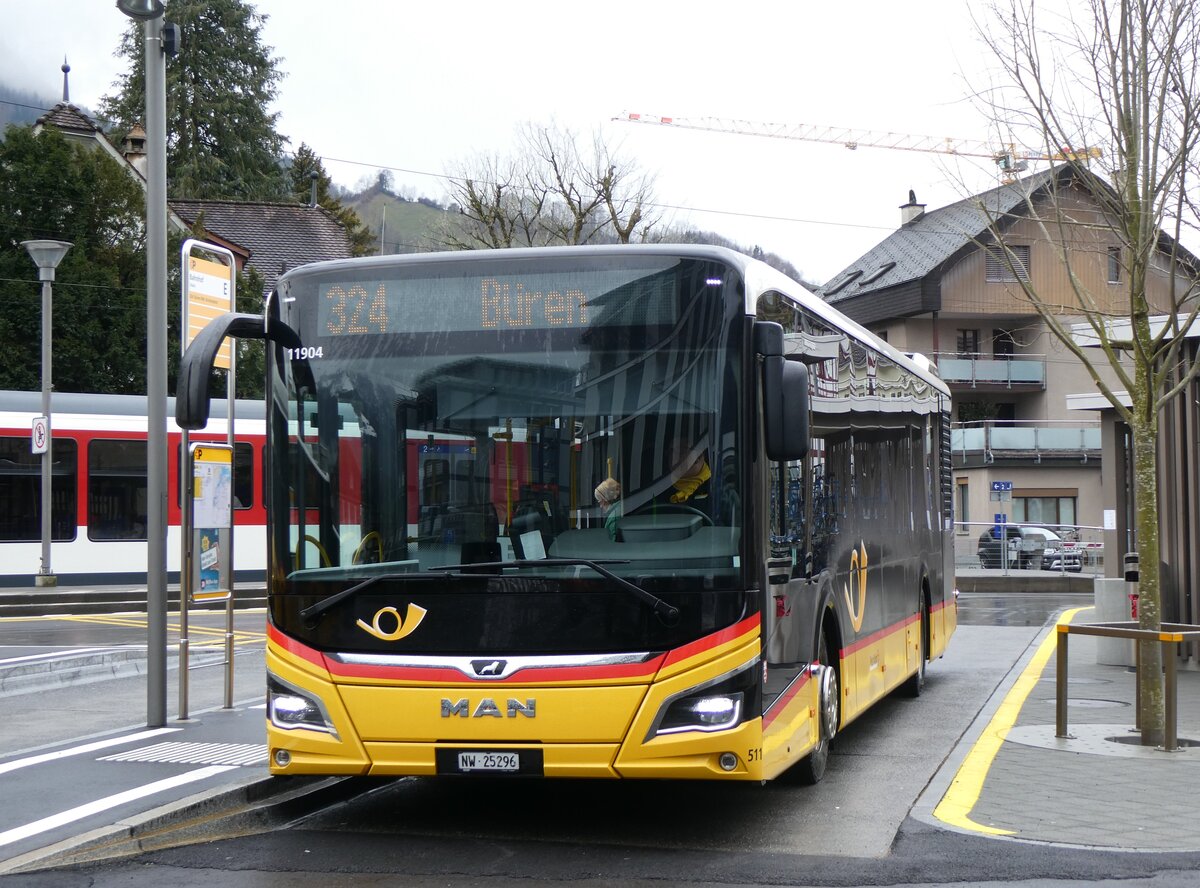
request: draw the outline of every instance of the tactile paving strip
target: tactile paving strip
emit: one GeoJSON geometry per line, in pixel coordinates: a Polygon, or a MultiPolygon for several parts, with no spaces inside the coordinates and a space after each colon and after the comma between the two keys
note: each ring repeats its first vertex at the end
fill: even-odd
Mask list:
{"type": "Polygon", "coordinates": [[[267,746],[262,744],[244,744],[177,742],[165,742],[99,758],[98,761],[139,762],[209,765],[230,765],[251,766],[265,764],[267,759],[267,746]]]}

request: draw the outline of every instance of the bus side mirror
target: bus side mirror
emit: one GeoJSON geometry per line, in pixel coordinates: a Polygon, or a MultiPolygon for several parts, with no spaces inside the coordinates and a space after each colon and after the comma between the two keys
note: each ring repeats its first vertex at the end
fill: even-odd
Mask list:
{"type": "Polygon", "coordinates": [[[212,319],[196,336],[181,357],[176,392],[176,423],[182,429],[195,430],[204,428],[208,421],[210,409],[209,381],[218,350],[226,337],[267,340],[295,349],[300,343],[298,335],[288,326],[276,320],[268,330],[263,316],[230,312],[212,319]]]}
{"type": "Polygon", "coordinates": [[[769,355],[763,357],[762,386],[766,453],[769,459],[780,462],[799,460],[807,456],[809,440],[809,379],[807,367],[800,362],[786,360],[781,356],[769,355]]]}

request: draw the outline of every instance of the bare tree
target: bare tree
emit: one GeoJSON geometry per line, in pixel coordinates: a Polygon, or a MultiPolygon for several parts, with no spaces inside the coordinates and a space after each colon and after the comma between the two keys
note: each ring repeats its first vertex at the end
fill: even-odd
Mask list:
{"type": "Polygon", "coordinates": [[[555,126],[527,124],[519,129],[516,150],[510,157],[478,156],[450,170],[451,201],[459,209],[436,238],[442,245],[455,249],[647,240],[661,216],[654,210],[653,177],[639,170],[633,162],[615,155],[596,134],[588,151],[581,150],[579,136],[555,126]]]}
{"type": "MultiPolygon", "coordinates": [[[[1045,241],[1056,248],[1068,284],[1065,288],[1041,285],[1020,267],[1021,258],[1003,243],[1009,220],[997,214],[990,215],[991,250],[1004,261],[1051,332],[1079,360],[1131,433],[1136,540],[1140,563],[1139,628],[1159,630],[1162,622],[1158,497],[1157,437],[1159,412],[1197,375],[1198,364],[1183,359],[1183,338],[1199,311],[1196,259],[1179,243],[1198,223],[1195,182],[1200,101],[1200,10],[1193,0],[1092,0],[1071,6],[1044,29],[1037,0],[993,0],[978,28],[1005,75],[989,102],[993,120],[1002,129],[1037,133],[1031,154],[1055,157],[1060,165],[1051,175],[1023,180],[1037,185],[1027,196],[1022,216],[1036,220],[1045,241]],[[1081,265],[1112,262],[1104,289],[1088,284],[1097,278],[1081,265]],[[1081,189],[1094,200],[1080,201],[1081,189]]],[[[1141,644],[1138,667],[1143,745],[1163,744],[1165,720],[1161,645],[1141,644]]]]}
{"type": "Polygon", "coordinates": [[[530,179],[527,164],[493,155],[479,155],[471,160],[461,163],[451,180],[451,200],[458,213],[450,218],[432,236],[433,242],[450,249],[471,249],[539,246],[549,242],[542,222],[548,196],[536,181],[530,179]]]}
{"type": "Polygon", "coordinates": [[[592,189],[600,198],[607,212],[609,225],[618,243],[644,242],[652,239],[652,231],[662,223],[662,209],[654,204],[654,177],[649,173],[639,170],[633,162],[613,154],[597,135],[593,147],[595,160],[591,168],[592,189]]]}

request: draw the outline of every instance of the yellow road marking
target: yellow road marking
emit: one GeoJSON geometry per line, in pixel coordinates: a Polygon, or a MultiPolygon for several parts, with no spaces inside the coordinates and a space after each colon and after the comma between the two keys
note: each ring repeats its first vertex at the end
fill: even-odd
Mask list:
{"type": "MultiPolygon", "coordinates": [[[[978,740],[974,745],[961,765],[948,790],[933,812],[933,816],[948,824],[972,831],[992,835],[1012,835],[1014,831],[995,828],[974,822],[969,816],[980,796],[987,773],[1009,731],[1013,727],[1025,701],[1036,685],[1057,643],[1057,632],[1050,632],[1039,646],[1032,659],[1012,687],[978,740]]],[[[1077,613],[1091,608],[1080,607],[1066,611],[1059,619],[1059,623],[1070,623],[1077,613]]]]}
{"type": "MultiPolygon", "coordinates": [[[[119,626],[131,628],[144,628],[148,624],[145,617],[130,617],[98,615],[72,615],[58,618],[66,621],[119,626]]],[[[212,627],[189,622],[189,636],[208,636],[223,638],[225,634],[225,627],[212,627]]],[[[266,638],[266,633],[244,630],[233,630],[235,640],[247,642],[261,641],[266,638]]],[[[176,633],[180,632],[180,623],[168,621],[167,631],[176,633]]]]}
{"type": "MultiPolygon", "coordinates": [[[[55,620],[59,621],[131,628],[144,628],[148,625],[146,616],[128,615],[55,615],[46,617],[22,617],[0,618],[0,622],[25,622],[55,620]]],[[[189,637],[223,639],[225,635],[225,628],[210,627],[189,623],[189,637]]],[[[260,643],[266,639],[266,633],[243,630],[234,630],[233,635],[235,644],[240,645],[260,643]]],[[[179,633],[181,625],[177,622],[168,622],[167,632],[179,633]]]]}

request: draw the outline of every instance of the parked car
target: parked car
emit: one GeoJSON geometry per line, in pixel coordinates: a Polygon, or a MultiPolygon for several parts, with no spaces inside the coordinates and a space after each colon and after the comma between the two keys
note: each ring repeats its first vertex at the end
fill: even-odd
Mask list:
{"type": "Polygon", "coordinates": [[[1077,551],[1063,548],[1063,541],[1059,534],[1047,528],[1023,525],[1005,525],[1002,532],[999,527],[988,528],[979,537],[977,553],[982,569],[998,569],[1006,566],[1011,569],[1037,569],[1076,572],[1082,570],[1082,558],[1077,551]],[[1007,559],[1003,558],[1002,538],[1007,547],[1007,559]]]}
{"type": "MultiPolygon", "coordinates": [[[[1019,525],[1004,525],[1002,530],[1000,526],[989,528],[979,536],[977,553],[981,567],[985,569],[998,569],[1002,568],[1023,569],[1030,567],[1034,552],[1024,546],[1024,535],[1019,525]]],[[[1031,545],[1036,543],[1031,539],[1031,545]]]]}
{"type": "Polygon", "coordinates": [[[1082,557],[1080,552],[1074,549],[1064,548],[1064,540],[1058,533],[1047,528],[1038,527],[1022,526],[1022,530],[1026,537],[1039,537],[1044,540],[1038,567],[1044,570],[1078,572],[1082,571],[1082,557]]]}

